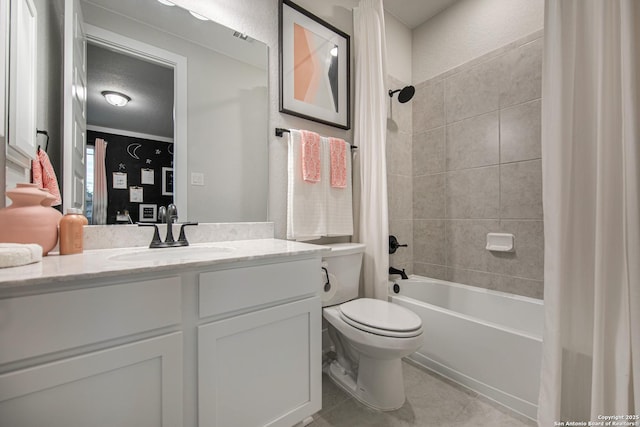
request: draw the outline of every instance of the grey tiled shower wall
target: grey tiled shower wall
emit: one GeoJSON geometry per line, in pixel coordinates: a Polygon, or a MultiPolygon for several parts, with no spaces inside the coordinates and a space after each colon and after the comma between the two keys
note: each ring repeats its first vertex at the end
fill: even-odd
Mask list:
{"type": "MultiPolygon", "coordinates": [[[[390,231],[411,246],[390,257],[390,265],[421,275],[528,296],[543,298],[543,233],[540,122],[543,39],[541,31],[417,85],[416,93],[411,103],[403,104],[393,101],[388,122],[387,147],[390,231]],[[515,253],[493,253],[485,249],[487,232],[506,232],[515,234],[515,253]]],[[[390,78],[390,86],[403,87],[396,79],[390,78]]]]}
{"type": "MultiPolygon", "coordinates": [[[[399,248],[395,254],[390,256],[390,266],[406,270],[409,275],[413,270],[413,206],[412,199],[413,195],[412,148],[412,101],[402,104],[397,101],[397,93],[389,101],[388,108],[386,153],[387,163],[387,177],[389,216],[389,233],[396,236],[401,244],[408,244],[407,248],[399,248]]],[[[389,76],[388,81],[389,88],[400,89],[409,84],[389,76]]]]}

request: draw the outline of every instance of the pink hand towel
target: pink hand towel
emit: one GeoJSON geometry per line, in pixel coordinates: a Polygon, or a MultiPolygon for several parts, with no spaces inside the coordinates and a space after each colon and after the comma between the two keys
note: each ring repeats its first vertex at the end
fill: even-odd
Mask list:
{"type": "Polygon", "coordinates": [[[316,183],[320,181],[320,137],[317,133],[305,130],[301,130],[302,148],[302,167],[303,181],[311,183],[316,183]]]}
{"type": "Polygon", "coordinates": [[[57,199],[52,204],[53,207],[61,204],[61,197],[57,178],[55,172],[48,156],[44,150],[38,149],[36,158],[32,162],[32,180],[34,184],[38,184],[42,188],[47,189],[57,199]]]}
{"type": "Polygon", "coordinates": [[[347,182],[346,172],[347,168],[347,160],[346,156],[347,154],[346,143],[343,139],[335,138],[329,138],[330,146],[330,181],[331,187],[338,188],[346,188],[347,182]]]}

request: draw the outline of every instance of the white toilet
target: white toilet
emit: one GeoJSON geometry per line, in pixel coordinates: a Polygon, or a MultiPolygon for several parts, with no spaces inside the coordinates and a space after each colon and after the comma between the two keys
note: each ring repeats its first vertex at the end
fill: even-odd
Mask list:
{"type": "Polygon", "coordinates": [[[323,265],[327,271],[322,273],[324,287],[323,314],[329,325],[329,335],[336,349],[337,357],[325,370],[335,383],[366,405],[379,410],[396,410],[404,404],[405,395],[402,371],[401,358],[415,352],[422,344],[422,323],[420,317],[408,309],[386,301],[358,297],[359,281],[363,254],[365,246],[359,243],[327,244],[333,250],[323,258],[323,265]],[[330,284],[326,286],[327,276],[330,284]]]}

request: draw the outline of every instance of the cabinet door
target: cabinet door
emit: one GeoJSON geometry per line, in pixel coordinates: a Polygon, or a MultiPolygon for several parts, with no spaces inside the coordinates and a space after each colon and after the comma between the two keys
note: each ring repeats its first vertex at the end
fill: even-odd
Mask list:
{"type": "Polygon", "coordinates": [[[135,427],[182,426],[182,333],[178,332],[26,369],[0,375],[0,424],[13,427],[31,427],[38,426],[57,427],[118,426],[135,427]]]}
{"type": "Polygon", "coordinates": [[[10,149],[7,153],[15,162],[26,167],[30,167],[29,160],[35,157],[36,135],[36,93],[37,39],[37,14],[35,5],[32,0],[11,0],[10,5],[11,9],[10,66],[9,121],[8,140],[10,149]]]}
{"type": "Polygon", "coordinates": [[[320,347],[321,319],[321,306],[319,296],[204,325],[198,328],[199,408],[199,426],[218,427],[291,426],[321,409],[321,351],[320,347]]]}
{"type": "Polygon", "coordinates": [[[132,281],[125,283],[4,299],[0,299],[0,343],[12,343],[12,345],[0,345],[0,364],[12,362],[74,348],[179,324],[182,318],[181,307],[181,281],[179,277],[167,277],[148,280],[132,281]]]}

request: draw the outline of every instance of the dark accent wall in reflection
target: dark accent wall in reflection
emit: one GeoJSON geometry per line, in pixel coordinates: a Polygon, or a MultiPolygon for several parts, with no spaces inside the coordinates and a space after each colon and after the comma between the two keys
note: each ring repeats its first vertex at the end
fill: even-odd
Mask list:
{"type": "Polygon", "coordinates": [[[173,203],[173,189],[173,143],[151,140],[89,130],[87,143],[93,146],[96,138],[103,138],[107,143],[105,164],[107,183],[108,204],[107,211],[107,224],[117,223],[117,214],[128,211],[133,222],[141,221],[150,222],[156,221],[151,217],[154,205],[156,213],[158,207],[173,203]],[[140,218],[140,205],[145,205],[148,217],[140,218]],[[121,188],[114,188],[114,174],[120,174],[116,176],[116,186],[121,188]],[[126,173],[126,186],[121,184],[126,173]],[[118,176],[121,180],[118,186],[118,176]],[[141,195],[141,199],[135,199],[141,195]]]}

